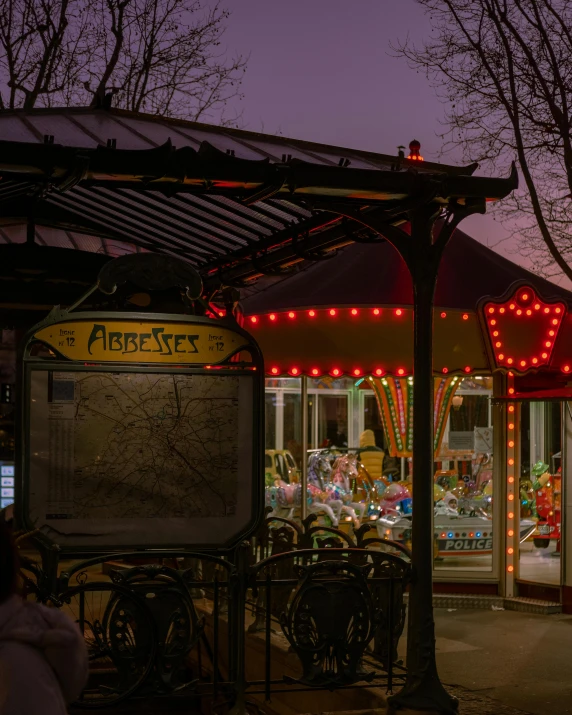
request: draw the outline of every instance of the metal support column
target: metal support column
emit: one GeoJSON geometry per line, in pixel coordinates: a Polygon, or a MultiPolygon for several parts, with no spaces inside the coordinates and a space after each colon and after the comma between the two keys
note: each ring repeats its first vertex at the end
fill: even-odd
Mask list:
{"type": "Polygon", "coordinates": [[[300,467],[301,471],[301,517],[303,521],[306,518],[308,505],[307,500],[307,475],[308,459],[308,391],[307,376],[303,375],[301,378],[301,429],[302,433],[301,442],[302,446],[301,451],[302,454],[300,467]]]}

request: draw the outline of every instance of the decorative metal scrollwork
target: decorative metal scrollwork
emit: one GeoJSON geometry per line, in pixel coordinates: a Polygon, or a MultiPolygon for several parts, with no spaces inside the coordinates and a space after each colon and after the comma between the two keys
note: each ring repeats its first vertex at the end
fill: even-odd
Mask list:
{"type": "Polygon", "coordinates": [[[305,566],[295,566],[300,581],[287,612],[281,615],[280,622],[284,633],[294,651],[301,661],[303,673],[298,682],[314,686],[333,688],[365,680],[370,681],[376,674],[360,671],[360,661],[375,632],[377,617],[367,580],[372,565],[357,566],[344,561],[324,561],[305,566]]]}

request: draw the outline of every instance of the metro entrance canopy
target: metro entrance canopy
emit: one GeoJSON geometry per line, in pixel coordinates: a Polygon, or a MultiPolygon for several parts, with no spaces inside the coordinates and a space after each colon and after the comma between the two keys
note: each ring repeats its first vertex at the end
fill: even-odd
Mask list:
{"type": "Polygon", "coordinates": [[[486,211],[486,202],[504,198],[518,185],[515,167],[508,179],[473,177],[476,166],[459,168],[251,133],[117,111],[48,110],[0,112],[0,234],[9,239],[11,227],[25,225],[28,244],[33,244],[39,227],[62,229],[70,237],[90,235],[129,244],[140,250],[168,253],[186,259],[201,273],[205,287],[203,302],[193,305],[198,313],[226,286],[242,286],[265,275],[281,275],[303,260],[317,261],[353,242],[387,240],[398,251],[410,272],[413,288],[413,403],[414,513],[412,531],[414,580],[410,591],[406,686],[393,700],[394,706],[454,712],[457,706],[439,682],[436,666],[432,597],[433,425],[432,322],[435,286],[443,252],[457,225],[465,216],[486,211]],[[444,219],[439,233],[433,230],[438,218],[444,219]],[[409,233],[398,228],[408,221],[409,233]]]}

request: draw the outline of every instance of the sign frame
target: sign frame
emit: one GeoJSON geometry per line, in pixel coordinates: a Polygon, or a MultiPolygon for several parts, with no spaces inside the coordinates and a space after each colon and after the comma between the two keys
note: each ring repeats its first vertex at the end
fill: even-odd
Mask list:
{"type": "MultiPolygon", "coordinates": [[[[36,529],[30,518],[30,460],[31,376],[34,371],[160,374],[249,377],[252,381],[252,484],[249,519],[238,531],[222,543],[199,543],[190,542],[131,544],[96,544],[97,536],[93,536],[93,545],[58,544],[61,553],[75,554],[125,550],[131,548],[147,550],[156,549],[191,549],[229,551],[257,530],[264,516],[264,363],[260,348],[250,334],[229,318],[211,318],[181,314],[114,312],[79,312],[63,311],[56,308],[42,321],[29,330],[20,344],[18,354],[18,401],[16,453],[15,516],[18,527],[28,530],[36,529]],[[36,334],[50,327],[72,323],[94,323],[103,324],[107,321],[144,325],[154,324],[177,325],[182,327],[217,330],[223,329],[237,338],[236,349],[225,353],[223,359],[182,364],[176,361],[168,362],[86,361],[72,360],[57,352],[57,348],[36,338],[36,334]],[[48,345],[53,355],[48,358],[32,354],[33,345],[48,345]],[[250,362],[237,362],[240,353],[249,353],[250,362]]],[[[53,543],[53,538],[43,536],[53,543]]]]}

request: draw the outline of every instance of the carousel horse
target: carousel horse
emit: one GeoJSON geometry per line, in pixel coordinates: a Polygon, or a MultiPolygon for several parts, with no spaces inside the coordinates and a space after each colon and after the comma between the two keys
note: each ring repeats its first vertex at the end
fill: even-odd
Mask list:
{"type": "Polygon", "coordinates": [[[333,465],[332,474],[332,483],[336,491],[337,496],[343,503],[342,512],[348,514],[356,527],[357,528],[366,511],[366,505],[360,502],[355,501],[352,489],[353,484],[357,481],[358,474],[357,461],[357,456],[348,454],[337,458],[333,465]]]}

